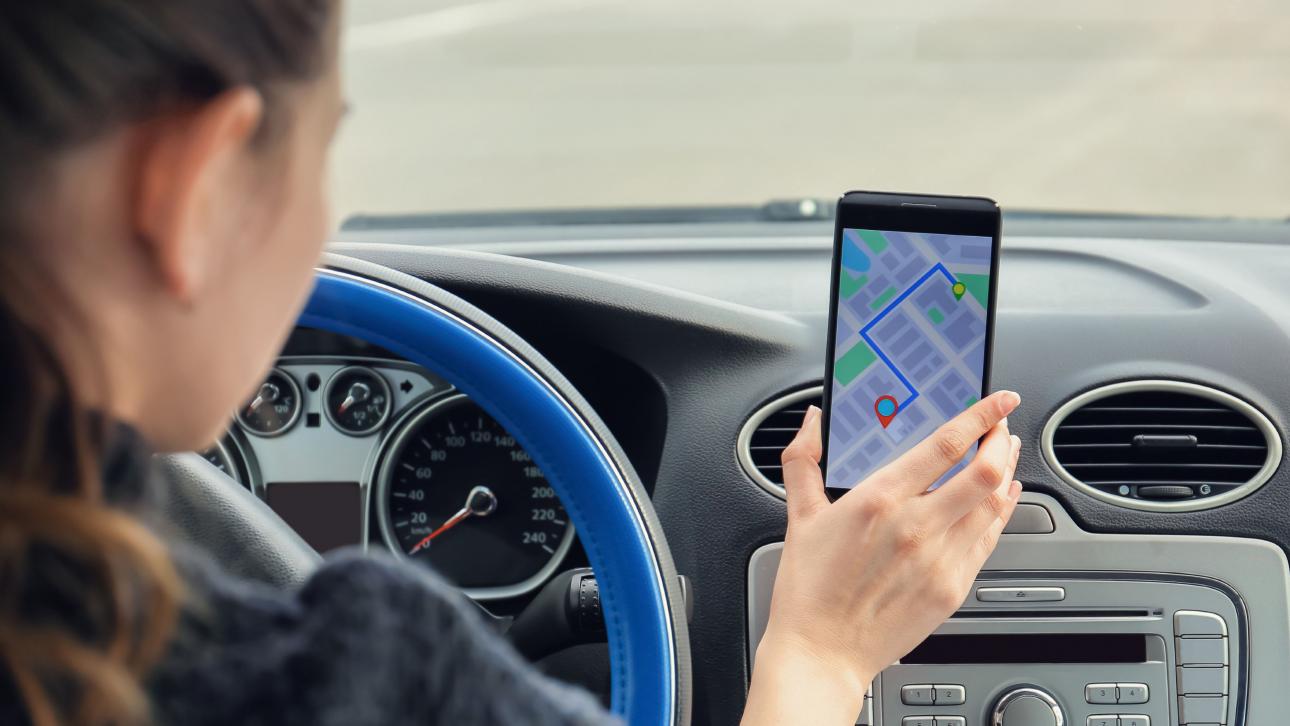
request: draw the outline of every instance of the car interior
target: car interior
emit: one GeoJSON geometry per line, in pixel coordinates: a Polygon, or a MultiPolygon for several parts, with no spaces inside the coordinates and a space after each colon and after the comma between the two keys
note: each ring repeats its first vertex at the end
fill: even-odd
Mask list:
{"type": "MultiPolygon", "coordinates": [[[[599,141],[610,168],[626,159],[608,147],[621,138],[551,140],[533,160],[515,152],[512,194],[484,192],[468,169],[483,144],[527,143],[556,118],[539,109],[621,82],[629,93],[698,67],[713,85],[753,94],[749,78],[720,79],[723,52],[747,64],[760,51],[777,62],[759,70],[767,95],[779,84],[789,100],[835,87],[828,76],[887,28],[907,33],[874,51],[897,85],[942,66],[997,77],[1006,61],[1037,63],[1046,38],[1063,96],[1035,114],[1079,113],[1077,68],[1122,71],[1177,60],[1204,86],[1224,61],[1244,95],[1262,58],[1187,56],[1173,30],[1202,28],[1209,17],[1189,3],[1123,12],[1096,3],[1081,37],[1072,20],[1002,2],[1024,20],[998,30],[999,9],[939,10],[933,18],[849,9],[851,35],[830,33],[826,8],[795,22],[779,7],[763,25],[698,9],[681,36],[677,9],[561,7],[505,23],[484,11],[498,3],[429,6],[391,2],[353,10],[348,62],[358,118],[368,96],[379,113],[341,148],[341,225],[319,270],[319,287],[275,366],[212,450],[168,460],[173,480],[199,482],[173,506],[236,570],[283,585],[299,581],[328,552],[349,547],[434,568],[543,671],[591,690],[632,723],[738,724],[786,533],[780,453],[824,388],[836,195],[860,185],[990,193],[1004,209],[990,386],[1023,395],[1009,427],[1022,438],[1022,502],[964,605],[920,646],[877,676],[855,723],[870,726],[1263,726],[1290,714],[1290,471],[1283,465],[1290,422],[1289,221],[1217,190],[1231,175],[1285,203],[1285,171],[1250,161],[1285,159],[1285,138],[1239,156],[1246,163],[1211,186],[1196,185],[1204,146],[1187,163],[1155,159],[1145,127],[1123,119],[1124,154],[1072,176],[1068,195],[1019,170],[1027,163],[1075,164],[1012,127],[1016,163],[986,172],[860,173],[846,182],[849,161],[808,160],[797,176],[828,166],[799,196],[736,186],[729,197],[705,193],[704,158],[676,162],[679,175],[644,195],[635,180],[578,201],[565,176],[585,173],[599,141]],[[466,113],[454,107],[421,131],[391,115],[399,102],[418,120],[423,102],[494,100],[472,140],[466,113]],[[424,62],[424,101],[398,90],[389,71],[413,58],[424,62]],[[402,188],[432,175],[456,191],[391,189],[387,203],[375,197],[389,163],[402,188]],[[453,133],[404,159],[378,142],[378,127],[402,141],[453,133]],[[746,33],[702,55],[698,37],[731,25],[746,33]],[[545,52],[534,78],[553,84],[545,101],[518,70],[545,52]],[[985,34],[1001,43],[989,60],[956,34],[985,34]],[[624,56],[591,69],[586,60],[617,37],[624,56]],[[573,143],[572,170],[532,171],[573,143]],[[671,62],[644,53],[664,41],[682,50],[671,62]],[[1150,193],[1130,190],[1155,160],[1150,193]],[[1094,194],[1112,168],[1131,177],[1094,194]],[[1144,57],[1115,55],[1131,42],[1145,45],[1144,57]],[[789,71],[818,77],[795,89],[789,71]]],[[[1178,100],[1153,88],[1174,79],[1144,72],[1105,91],[1155,112],[1178,100]]],[[[879,171],[924,162],[972,139],[971,127],[924,150],[875,159],[879,171]]],[[[687,114],[707,104],[698,80],[666,97],[687,114]]],[[[992,111],[966,115],[985,125],[1005,106],[982,85],[963,92],[992,111]]],[[[853,76],[905,113],[908,105],[867,67],[853,76]]],[[[1260,128],[1224,127],[1229,145],[1259,147],[1260,128]]],[[[1194,108],[1202,131],[1161,126],[1160,134],[1206,136],[1219,122],[1194,108]]],[[[1092,159],[1110,133],[1068,140],[1092,159]]],[[[640,123],[646,148],[667,121],[651,115],[640,123]]],[[[1227,22],[1253,28],[1258,13],[1227,22]]],[[[1260,11],[1284,28],[1282,10],[1260,11]]]]}
{"type": "MultiPolygon", "coordinates": [[[[1274,225],[1017,215],[1006,216],[993,381],[1025,392],[1025,406],[1011,422],[1031,455],[1022,459],[1023,502],[969,602],[924,645],[879,677],[859,723],[898,724],[921,714],[979,719],[1010,686],[1025,682],[1059,696],[1071,724],[1116,709],[1147,715],[1156,723],[1244,723],[1279,706],[1290,618],[1282,436],[1290,393],[1278,362],[1290,353],[1290,338],[1268,311],[1284,304],[1274,225]],[[1195,436],[1198,445],[1154,450],[1149,467],[1125,459],[1118,447],[1138,436],[1195,436]]],[[[648,493],[685,589],[695,723],[737,723],[769,600],[785,525],[778,457],[809,403],[820,400],[826,315],[810,293],[828,272],[831,233],[828,219],[783,220],[751,207],[720,222],[561,220],[559,240],[541,216],[497,226],[423,228],[365,221],[345,229],[332,251],[407,274],[458,297],[519,337],[563,375],[597,415],[648,493]]],[[[277,512],[318,552],[349,545],[406,557],[420,538],[399,531],[419,518],[438,528],[486,485],[496,499],[521,498],[522,508],[444,536],[424,561],[455,583],[503,627],[540,615],[551,582],[564,589],[592,563],[558,496],[513,433],[439,374],[356,336],[300,327],[262,389],[273,401],[240,411],[223,443],[204,456],[277,512]],[[364,401],[335,413],[366,386],[364,401]]],[[[565,624],[563,637],[523,646],[548,671],[610,697],[609,654],[603,630],[565,624]]]]}

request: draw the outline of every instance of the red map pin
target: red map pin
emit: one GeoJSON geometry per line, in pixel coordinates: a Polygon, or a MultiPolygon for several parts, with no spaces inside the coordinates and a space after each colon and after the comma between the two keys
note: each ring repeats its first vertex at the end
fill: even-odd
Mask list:
{"type": "Polygon", "coordinates": [[[875,400],[874,408],[876,415],[884,429],[886,428],[898,412],[898,404],[895,398],[889,395],[884,395],[875,400]]]}

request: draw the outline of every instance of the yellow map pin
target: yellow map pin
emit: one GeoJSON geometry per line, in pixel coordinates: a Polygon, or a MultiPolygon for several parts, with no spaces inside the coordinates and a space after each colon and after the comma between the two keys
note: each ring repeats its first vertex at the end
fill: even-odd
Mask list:
{"type": "Polygon", "coordinates": [[[956,281],[952,286],[952,292],[957,300],[961,300],[966,291],[966,285],[962,282],[956,281]]]}

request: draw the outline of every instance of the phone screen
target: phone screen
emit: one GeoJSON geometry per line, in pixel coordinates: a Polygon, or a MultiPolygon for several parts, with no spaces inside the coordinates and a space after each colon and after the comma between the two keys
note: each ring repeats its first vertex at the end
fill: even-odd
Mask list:
{"type": "MultiPolygon", "coordinates": [[[[847,227],[840,215],[836,247],[830,375],[827,407],[826,482],[830,489],[849,489],[932,433],[938,427],[984,396],[987,384],[991,339],[993,277],[996,273],[997,236],[847,227]]],[[[975,444],[967,457],[932,485],[938,487],[975,455],[975,444]]]]}

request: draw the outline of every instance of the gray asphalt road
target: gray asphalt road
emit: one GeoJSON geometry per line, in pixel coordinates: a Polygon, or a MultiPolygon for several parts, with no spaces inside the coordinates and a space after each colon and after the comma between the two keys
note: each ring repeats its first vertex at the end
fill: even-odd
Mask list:
{"type": "Polygon", "coordinates": [[[624,205],[747,203],[802,195],[831,197],[851,187],[986,195],[1012,207],[1278,217],[1290,217],[1290,6],[1283,0],[1087,0],[1079,3],[985,0],[892,3],[887,0],[502,0],[355,0],[350,3],[345,58],[348,92],[355,109],[339,141],[335,190],[337,213],[624,205]]]}

